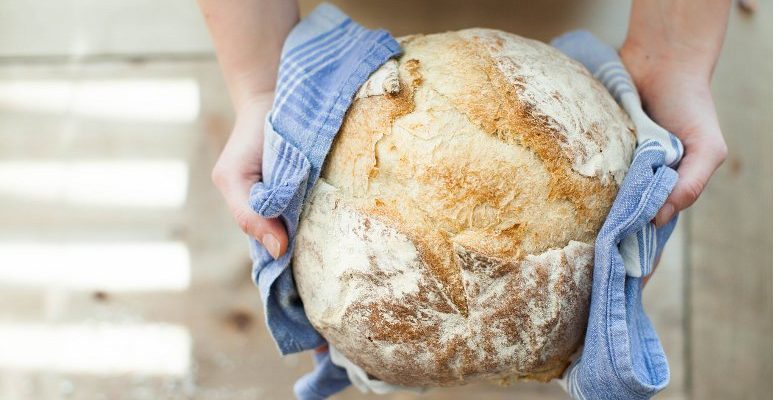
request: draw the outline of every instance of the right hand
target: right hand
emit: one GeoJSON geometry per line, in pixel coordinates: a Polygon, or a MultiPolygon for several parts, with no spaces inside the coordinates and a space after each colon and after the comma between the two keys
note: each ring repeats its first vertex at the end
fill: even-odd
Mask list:
{"type": "Polygon", "coordinates": [[[277,259],[286,252],[288,243],[286,230],[282,222],[277,218],[265,219],[249,207],[248,202],[251,187],[262,179],[263,130],[265,118],[273,103],[273,91],[255,95],[238,108],[234,128],[212,172],[212,180],[223,196],[236,222],[242,230],[262,244],[273,258],[277,259]]]}

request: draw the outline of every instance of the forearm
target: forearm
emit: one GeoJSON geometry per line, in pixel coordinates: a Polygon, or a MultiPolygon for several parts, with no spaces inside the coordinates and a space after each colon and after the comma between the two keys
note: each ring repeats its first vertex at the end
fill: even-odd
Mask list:
{"type": "Polygon", "coordinates": [[[632,75],[640,78],[659,66],[668,71],[672,70],[690,75],[691,79],[701,79],[708,84],[719,55],[725,34],[731,1],[727,0],[635,0],[632,6],[628,33],[620,56],[636,60],[630,67],[632,75]]]}
{"type": "Polygon", "coordinates": [[[298,20],[298,9],[296,0],[197,0],[213,40],[219,62],[235,109],[240,110],[249,101],[261,94],[273,91],[282,47],[287,35],[298,20]]]}
{"type": "Polygon", "coordinates": [[[655,121],[681,139],[685,148],[685,153],[677,169],[679,176],[677,183],[665,203],[656,215],[655,222],[657,226],[664,226],[677,213],[693,204],[701,194],[713,173],[726,158],[727,148],[720,129],[710,87],[711,78],[725,35],[731,1],[727,0],[635,0],[632,7],[628,34],[620,53],[623,62],[634,80],[645,108],[655,121]]]}

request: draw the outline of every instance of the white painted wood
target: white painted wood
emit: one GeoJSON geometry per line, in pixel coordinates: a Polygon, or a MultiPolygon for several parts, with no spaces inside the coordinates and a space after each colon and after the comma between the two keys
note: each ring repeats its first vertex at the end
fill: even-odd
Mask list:
{"type": "Polygon", "coordinates": [[[691,394],[694,399],[766,399],[772,397],[772,247],[771,243],[772,231],[772,88],[772,1],[759,1],[755,14],[747,15],[735,9],[732,14],[720,62],[713,80],[713,91],[724,135],[729,147],[729,158],[710,182],[706,191],[690,212],[691,234],[690,250],[691,272],[691,394]]]}
{"type": "Polygon", "coordinates": [[[211,43],[196,2],[192,0],[64,0],[60,1],[31,0],[27,1],[0,1],[0,57],[37,57],[66,56],[74,59],[92,55],[135,55],[152,54],[165,55],[188,54],[206,54],[212,51],[211,43]]]}

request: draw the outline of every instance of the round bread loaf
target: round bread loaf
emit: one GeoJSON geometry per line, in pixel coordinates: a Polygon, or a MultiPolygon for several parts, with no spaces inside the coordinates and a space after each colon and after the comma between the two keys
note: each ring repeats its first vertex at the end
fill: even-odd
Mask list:
{"type": "Polygon", "coordinates": [[[482,379],[547,381],[560,375],[582,342],[588,316],[594,241],[626,172],[635,143],[634,127],[606,90],[583,66],[543,43],[495,30],[470,29],[462,31],[402,38],[403,56],[384,65],[360,89],[346,116],[318,182],[304,207],[293,257],[294,277],[309,320],[330,344],[371,375],[390,383],[408,386],[450,386],[482,379]]]}

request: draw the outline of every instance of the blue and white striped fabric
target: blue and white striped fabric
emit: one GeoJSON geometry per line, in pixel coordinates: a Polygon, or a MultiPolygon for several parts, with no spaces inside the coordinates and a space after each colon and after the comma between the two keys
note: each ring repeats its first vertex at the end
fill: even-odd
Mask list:
{"type": "MultiPolygon", "coordinates": [[[[677,166],[683,155],[683,147],[679,139],[650,119],[642,108],[640,98],[631,78],[614,49],[600,42],[587,32],[579,31],[563,36],[554,44],[569,43],[567,48],[572,58],[579,59],[596,78],[600,80],[631,118],[637,128],[637,137],[638,147],[635,151],[634,158],[642,151],[662,149],[665,155],[665,164],[673,168],[677,166]],[[583,48],[578,44],[576,49],[570,46],[574,43],[589,44],[583,48]],[[581,49],[588,49],[584,53],[581,49]]],[[[654,256],[658,253],[656,243],[656,229],[655,224],[649,223],[635,235],[631,235],[623,240],[620,245],[620,253],[627,259],[640,261],[626,264],[627,274],[632,277],[646,276],[651,272],[654,265],[654,256]]]]}
{"type": "MultiPolygon", "coordinates": [[[[250,206],[263,217],[280,217],[286,226],[289,239],[288,251],[276,261],[257,241],[251,240],[252,274],[262,297],[268,329],[283,355],[315,348],[326,343],[308,320],[294,284],[290,265],[299,220],[305,197],[319,177],[322,166],[354,95],[370,74],[392,57],[400,54],[400,45],[384,30],[368,30],[355,23],[339,10],[328,4],[322,4],[292,30],[283,47],[274,102],[264,128],[263,172],[264,182],[259,182],[251,188],[250,206]]],[[[328,353],[315,356],[318,367],[295,385],[295,393],[301,399],[323,399],[349,385],[346,372],[332,363],[328,353]]]]}
{"type": "Polygon", "coordinates": [[[316,365],[314,370],[296,381],[293,389],[296,396],[299,400],[323,400],[340,391],[346,388],[352,384],[347,371],[333,362],[334,353],[328,351],[323,352],[315,352],[314,359],[316,365]]]}
{"type": "Polygon", "coordinates": [[[582,355],[566,370],[561,383],[574,399],[647,399],[666,387],[669,380],[668,363],[657,335],[641,304],[642,278],[649,275],[676,223],[676,217],[665,226],[656,228],[651,220],[666,200],[677,180],[677,174],[673,167],[677,165],[683,154],[682,145],[676,137],[653,122],[643,111],[637,91],[614,49],[600,41],[587,31],[575,31],[557,38],[552,44],[567,55],[579,61],[604,84],[637,125],[637,145],[631,165],[605,223],[599,232],[596,242],[590,313],[582,355]]]}

